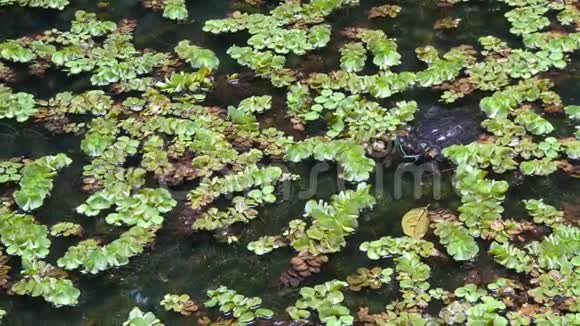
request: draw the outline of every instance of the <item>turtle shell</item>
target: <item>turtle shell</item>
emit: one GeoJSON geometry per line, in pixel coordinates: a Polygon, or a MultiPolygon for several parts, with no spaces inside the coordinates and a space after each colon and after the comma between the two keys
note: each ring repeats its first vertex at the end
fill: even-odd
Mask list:
{"type": "Polygon", "coordinates": [[[477,140],[481,130],[480,124],[481,120],[480,114],[459,109],[439,109],[438,112],[430,114],[423,119],[421,119],[414,132],[416,139],[421,143],[426,144],[428,149],[434,149],[439,152],[446,147],[457,144],[467,144],[477,140]]]}

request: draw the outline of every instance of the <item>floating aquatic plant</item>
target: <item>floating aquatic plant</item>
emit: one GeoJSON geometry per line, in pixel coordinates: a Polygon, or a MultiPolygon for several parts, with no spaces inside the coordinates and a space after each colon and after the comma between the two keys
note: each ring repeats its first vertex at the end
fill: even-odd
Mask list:
{"type": "Polygon", "coordinates": [[[368,17],[370,19],[381,17],[388,17],[393,18],[397,17],[400,12],[403,8],[397,5],[392,5],[386,4],[388,5],[385,5],[373,7],[369,10],[368,17]]]}
{"type": "Polygon", "coordinates": [[[77,10],[69,31],[46,31],[41,40],[37,40],[30,43],[20,43],[14,40],[0,44],[0,50],[4,59],[19,62],[28,62],[38,57],[49,61],[53,64],[71,74],[78,74],[84,72],[92,72],[91,80],[92,84],[101,86],[119,82],[126,82],[147,73],[164,64],[169,58],[168,54],[151,52],[145,53],[137,51],[131,41],[131,30],[125,31],[119,30],[114,22],[98,20],[95,14],[77,10]],[[101,37],[107,35],[102,43],[96,42],[84,43],[86,38],[101,37]]]}
{"type": "Polygon", "coordinates": [[[70,222],[62,222],[55,224],[51,227],[50,231],[50,235],[56,237],[62,236],[63,237],[77,236],[81,236],[84,230],[83,229],[81,225],[70,222]]]}
{"type": "Polygon", "coordinates": [[[527,6],[513,9],[513,10],[506,13],[505,16],[512,25],[510,32],[517,34],[528,34],[540,30],[549,25],[549,19],[543,16],[549,9],[549,8],[541,6],[527,6]]]}
{"type": "Polygon", "coordinates": [[[163,326],[164,324],[151,312],[146,312],[141,311],[138,307],[134,307],[130,312],[127,320],[123,324],[123,326],[163,326]]]}
{"type": "Polygon", "coordinates": [[[30,211],[41,207],[45,199],[49,194],[53,186],[53,178],[57,175],[57,171],[71,164],[72,160],[64,154],[58,154],[54,156],[46,156],[33,161],[25,165],[20,171],[21,177],[19,183],[19,190],[15,191],[13,195],[15,200],[19,207],[26,211],[30,211]]]}
{"type": "Polygon", "coordinates": [[[340,50],[341,54],[340,63],[341,68],[345,71],[350,72],[359,72],[364,68],[366,60],[366,50],[361,43],[346,43],[340,50]]]}
{"type": "Polygon", "coordinates": [[[551,85],[551,82],[544,79],[528,79],[517,84],[517,85],[508,87],[503,91],[494,93],[493,96],[484,98],[480,101],[480,107],[490,118],[503,117],[503,118],[507,117],[515,107],[525,101],[532,102],[541,99],[547,102],[551,102],[554,94],[548,90],[551,85]]]}
{"type": "Polygon", "coordinates": [[[500,218],[503,211],[502,202],[509,187],[508,183],[504,180],[498,181],[485,178],[487,173],[484,171],[466,164],[458,165],[456,176],[455,187],[461,195],[463,204],[458,209],[460,213],[459,218],[468,228],[471,234],[480,234],[480,225],[487,224],[500,218]]]}
{"type": "Polygon", "coordinates": [[[391,280],[391,275],[395,272],[390,268],[382,269],[379,267],[375,267],[371,269],[365,268],[358,268],[356,274],[350,275],[347,277],[347,281],[349,284],[349,289],[352,291],[360,291],[364,287],[369,287],[372,289],[376,289],[380,288],[384,284],[388,284],[391,280]]]}
{"type": "Polygon", "coordinates": [[[183,20],[187,19],[189,14],[187,9],[185,0],[165,0],[164,5],[163,16],[169,19],[176,20],[183,20]]]}
{"type": "Polygon", "coordinates": [[[419,55],[420,59],[428,64],[428,68],[415,74],[417,83],[423,87],[427,87],[440,84],[447,81],[452,80],[457,77],[467,62],[471,60],[470,55],[466,53],[464,48],[461,47],[455,48],[444,54],[442,58],[440,58],[437,50],[431,47],[415,49],[419,55]]]}
{"type": "Polygon", "coordinates": [[[42,261],[23,259],[22,278],[11,286],[11,291],[19,295],[29,295],[33,297],[42,296],[44,300],[53,304],[58,307],[61,306],[73,306],[77,304],[80,292],[73,284],[70,280],[66,279],[66,273],[64,274],[49,264],[42,261]]]}
{"type": "Polygon", "coordinates": [[[337,252],[346,245],[345,237],[354,232],[358,225],[357,218],[360,213],[363,209],[372,207],[375,203],[374,197],[369,194],[370,187],[363,183],[358,186],[356,190],[347,190],[333,196],[329,204],[322,201],[317,202],[312,200],[306,204],[305,209],[304,216],[312,218],[312,225],[308,227],[303,235],[292,241],[292,246],[298,251],[307,250],[313,254],[337,252]]]}
{"type": "MultiPolygon", "coordinates": [[[[194,221],[191,227],[195,230],[206,230],[211,231],[221,229],[236,223],[247,223],[254,219],[258,216],[258,212],[255,208],[260,204],[253,199],[237,196],[232,201],[233,205],[225,210],[220,210],[214,207],[210,208],[194,221]]],[[[254,191],[262,192],[258,190],[251,190],[254,191]]],[[[275,201],[275,196],[272,200],[275,201]]]]}
{"type": "Polygon", "coordinates": [[[0,85],[0,119],[7,118],[11,119],[14,118],[19,122],[23,122],[27,120],[38,111],[34,97],[30,94],[22,92],[15,93],[9,88],[1,84],[0,85]]]}
{"type": "Polygon", "coordinates": [[[29,7],[36,7],[54,9],[62,10],[69,4],[69,0],[0,0],[0,6],[16,5],[24,7],[28,6],[29,7]]]}
{"type": "Polygon", "coordinates": [[[358,225],[357,219],[363,209],[372,207],[375,203],[374,197],[369,194],[370,186],[360,182],[355,190],[346,190],[332,196],[330,203],[312,200],[307,203],[304,210],[304,217],[310,217],[312,221],[309,227],[303,220],[294,220],[290,221],[288,229],[282,236],[273,236],[263,237],[249,244],[247,248],[260,254],[264,254],[283,246],[290,245],[299,252],[306,251],[313,255],[338,252],[346,245],[346,237],[355,231],[358,225]]]}
{"type": "Polygon", "coordinates": [[[180,295],[174,294],[166,294],[163,299],[160,303],[166,311],[171,311],[177,312],[185,316],[188,316],[195,312],[199,310],[199,306],[191,300],[189,295],[185,294],[180,295]]]}
{"type": "Polygon", "coordinates": [[[180,58],[185,61],[189,63],[192,67],[196,69],[204,67],[212,69],[217,69],[219,65],[219,60],[213,51],[206,49],[193,45],[189,41],[186,40],[179,42],[175,49],[175,51],[180,58]]]}
{"type": "Polygon", "coordinates": [[[273,54],[271,51],[261,51],[255,50],[249,47],[243,47],[233,46],[228,49],[227,53],[240,64],[248,67],[255,71],[258,76],[265,78],[270,79],[274,86],[279,87],[287,86],[295,81],[294,73],[284,67],[286,60],[283,56],[273,54]]]}
{"type": "Polygon", "coordinates": [[[104,270],[114,267],[122,266],[128,264],[129,258],[143,252],[145,246],[153,241],[155,236],[155,230],[134,226],[115,240],[105,245],[100,245],[99,241],[94,239],[83,240],[76,245],[69,248],[63,257],[59,258],[57,262],[58,266],[70,270],[79,269],[84,273],[96,274],[104,270]]]}
{"type": "Polygon", "coordinates": [[[405,252],[410,252],[423,257],[427,257],[435,254],[435,250],[432,243],[424,240],[407,237],[395,238],[387,236],[374,241],[364,242],[360,245],[360,250],[367,253],[368,259],[377,260],[381,258],[396,256],[401,255],[405,252]]]}
{"type": "Polygon", "coordinates": [[[349,4],[350,1],[336,0],[331,1],[325,0],[318,0],[310,3],[300,4],[284,3],[271,10],[269,15],[234,12],[231,17],[223,19],[209,20],[205,22],[204,31],[216,34],[246,30],[252,35],[247,43],[259,51],[267,47],[279,53],[285,54],[291,52],[298,54],[302,54],[313,49],[325,46],[330,39],[330,26],[326,24],[318,24],[305,29],[293,28],[286,26],[300,21],[305,26],[317,23],[333,11],[349,4]]]}
{"type": "Polygon", "coordinates": [[[435,224],[434,233],[440,238],[440,242],[446,247],[448,253],[456,260],[460,261],[473,259],[479,251],[479,248],[477,244],[466,228],[459,222],[447,221],[442,221],[435,224]]]}
{"type": "Polygon", "coordinates": [[[461,20],[460,18],[456,18],[446,17],[447,18],[443,18],[436,21],[433,27],[436,30],[454,29],[458,27],[461,20]]]}
{"type": "Polygon", "coordinates": [[[248,250],[252,251],[257,255],[263,255],[273,251],[273,250],[288,245],[285,241],[278,236],[262,236],[258,240],[250,242],[247,246],[248,250]]]}
{"type": "Polygon", "coordinates": [[[522,172],[526,175],[538,175],[543,176],[548,175],[556,171],[558,168],[557,162],[552,160],[548,158],[542,159],[536,159],[524,162],[521,163],[520,168],[522,172]]]}
{"type": "Polygon", "coordinates": [[[318,160],[335,160],[343,167],[344,179],[351,181],[356,181],[358,182],[369,179],[370,173],[374,167],[374,161],[366,157],[364,149],[359,145],[352,141],[344,140],[338,140],[326,142],[323,141],[317,142],[316,139],[313,139],[289,145],[286,151],[286,157],[289,161],[296,162],[302,161],[312,156],[318,160]]]}
{"type": "Polygon", "coordinates": [[[236,192],[240,192],[254,187],[271,185],[277,181],[282,177],[282,170],[278,167],[273,166],[261,168],[255,166],[251,166],[236,174],[227,175],[222,178],[216,177],[201,183],[197,188],[193,190],[187,195],[190,202],[190,206],[195,209],[203,207],[217,199],[221,195],[236,192]]]}
{"type": "Polygon", "coordinates": [[[529,200],[524,200],[525,207],[533,218],[534,222],[540,224],[544,224],[551,225],[562,222],[563,218],[563,212],[558,210],[553,206],[544,203],[543,200],[538,200],[533,199],[529,200]]]}
{"type": "Polygon", "coordinates": [[[0,240],[6,248],[6,252],[11,255],[16,255],[26,259],[44,258],[48,255],[51,242],[48,238],[48,227],[38,223],[34,217],[30,215],[19,214],[12,212],[5,208],[0,209],[0,210],[0,240]]]}
{"type": "Polygon", "coordinates": [[[387,38],[385,34],[380,30],[361,30],[357,36],[364,42],[367,48],[373,55],[373,63],[381,69],[385,70],[391,66],[395,66],[400,64],[401,55],[397,51],[397,44],[394,39],[387,38]]]}
{"type": "Polygon", "coordinates": [[[500,173],[517,168],[518,164],[514,159],[516,157],[516,153],[513,149],[506,146],[501,146],[491,143],[472,143],[468,145],[453,145],[448,147],[443,150],[443,154],[458,165],[464,165],[477,166],[481,168],[486,168],[491,167],[495,172],[500,173]]]}
{"type": "MultiPolygon", "coordinates": [[[[326,88],[320,91],[320,95],[313,99],[314,104],[308,109],[302,104],[291,112],[294,119],[301,123],[318,120],[324,117],[327,121],[328,127],[327,136],[334,138],[342,134],[348,135],[359,141],[367,141],[372,138],[386,138],[397,129],[413,119],[417,108],[417,103],[413,101],[403,101],[397,102],[395,107],[388,111],[375,102],[366,101],[362,96],[358,95],[347,96],[342,92],[326,88]]],[[[382,73],[372,77],[374,82],[369,88],[371,95],[381,98],[391,96],[393,92],[400,91],[397,79],[389,78],[393,73],[382,73]]],[[[403,89],[407,87],[406,81],[401,81],[403,89]]],[[[400,78],[408,78],[401,74],[400,78]]]]}
{"type": "MultiPolygon", "coordinates": [[[[273,98],[268,95],[250,97],[226,109],[202,106],[211,87],[217,86],[219,61],[215,53],[184,40],[175,45],[174,54],[139,49],[133,42],[135,23],[125,20],[118,23],[98,19],[95,14],[78,11],[68,30],[55,30],[0,43],[0,70],[13,63],[28,67],[36,75],[51,67],[70,74],[86,76],[94,86],[110,86],[105,90],[88,90],[78,93],[62,92],[46,100],[0,85],[0,117],[24,122],[32,118],[54,132],[81,135],[81,150],[90,162],[83,167],[84,189],[92,193],[76,211],[89,216],[102,215],[108,224],[132,227],[115,239],[108,236],[85,240],[69,248],[57,262],[58,266],[91,274],[124,265],[153,241],[155,232],[176,204],[169,191],[156,185],[195,184],[187,199],[197,218],[192,224],[194,230],[216,230],[257,217],[257,207],[276,202],[275,184],[292,176],[273,166],[259,167],[260,162],[282,161],[303,162],[310,158],[321,161],[335,161],[342,170],[338,176],[355,184],[369,179],[376,162],[364,153],[374,143],[390,141],[413,120],[419,106],[413,101],[399,102],[389,110],[382,101],[416,86],[445,91],[440,99],[452,103],[478,90],[489,91],[479,105],[488,118],[482,123],[487,132],[479,142],[445,148],[444,155],[457,167],[452,184],[461,198],[457,216],[421,209],[421,215],[403,218],[404,232],[412,237],[387,237],[361,243],[360,249],[372,260],[393,257],[394,269],[361,269],[346,282],[332,281],[313,287],[302,287],[297,304],[287,310],[292,319],[305,320],[315,311],[319,321],[330,325],[353,324],[354,318],[344,303],[344,288],[378,287],[396,277],[401,294],[378,315],[358,314],[361,322],[382,324],[421,325],[440,323],[477,325],[578,324],[578,228],[569,224],[563,212],[537,198],[523,201],[532,221],[521,221],[502,215],[510,183],[503,179],[519,170],[525,175],[548,175],[560,169],[570,173],[580,155],[580,142],[561,128],[563,118],[578,120],[579,111],[576,105],[565,106],[549,80],[533,76],[565,67],[580,47],[580,33],[571,33],[557,25],[578,25],[578,9],[572,4],[535,0],[504,0],[512,8],[506,15],[512,32],[521,36],[525,49],[510,48],[506,41],[490,36],[480,38],[481,57],[474,47],[460,46],[441,54],[432,46],[416,49],[417,57],[427,65],[420,71],[390,71],[404,61],[396,41],[379,30],[356,28],[345,30],[346,41],[339,44],[340,70],[309,74],[294,68],[295,57],[330,45],[334,27],[324,21],[331,14],[358,1],[344,0],[315,0],[307,2],[285,1],[263,13],[232,13],[228,18],[205,21],[204,30],[214,34],[242,32],[249,34],[246,44],[231,46],[227,54],[277,87],[287,87],[287,113],[295,130],[301,131],[317,122],[325,124],[326,137],[303,138],[299,141],[274,128],[262,128],[262,113],[272,109],[273,98]],[[429,223],[449,255],[459,261],[472,260],[485,247],[498,264],[523,274],[522,284],[500,278],[487,286],[470,284],[454,289],[453,294],[429,284],[431,269],[422,258],[439,255],[432,242],[420,239],[427,234],[429,223]],[[427,308],[434,299],[444,303],[437,319],[427,308]],[[379,71],[365,76],[367,54],[379,71]],[[527,233],[544,229],[547,233],[528,242],[527,233]],[[220,198],[235,193],[231,203],[222,204],[220,198]],[[543,31],[549,24],[558,31],[543,31]]],[[[356,231],[361,211],[375,204],[367,186],[362,184],[333,196],[329,201],[307,202],[304,220],[292,220],[279,235],[261,237],[247,246],[259,256],[283,246],[291,246],[299,252],[291,261],[291,269],[279,278],[285,285],[296,287],[329,259],[320,253],[336,253],[346,246],[346,238],[356,231]]],[[[75,305],[80,294],[62,272],[37,259],[49,256],[49,230],[33,217],[3,209],[0,214],[0,239],[8,254],[22,257],[23,279],[13,284],[13,293],[40,296],[57,305],[75,305]]],[[[39,208],[52,189],[55,171],[71,163],[63,159],[62,167],[26,160],[0,162],[0,184],[21,185],[14,195],[23,210],[39,208]]],[[[209,303],[234,316],[234,322],[242,324],[273,316],[271,311],[256,306],[261,300],[245,297],[225,287],[211,292],[209,303]]],[[[169,0],[155,3],[166,17],[180,21],[188,18],[185,0],[169,0]]],[[[186,316],[195,306],[187,295],[166,295],[161,305],[186,316]]],[[[158,318],[135,308],[125,325],[160,325],[158,318]]],[[[0,4],[62,8],[68,1],[0,0],[0,4]]],[[[51,226],[51,236],[78,234],[82,229],[77,223],[65,222],[51,226]]],[[[371,17],[396,16],[401,7],[388,5],[371,9],[371,17]]]]}
{"type": "Polygon", "coordinates": [[[294,306],[290,306],[286,310],[291,318],[295,320],[304,320],[310,317],[311,314],[309,310],[315,310],[318,314],[318,318],[327,325],[349,325],[353,323],[354,319],[350,314],[348,308],[340,304],[344,301],[344,296],[342,292],[349,284],[342,281],[334,280],[311,287],[303,287],[300,291],[300,299],[297,300],[294,306]]]}
{"type": "Polygon", "coordinates": [[[526,110],[524,111],[518,112],[516,117],[514,121],[515,122],[525,127],[527,131],[533,134],[538,135],[547,134],[555,130],[551,123],[537,114],[530,110],[526,110]]]}
{"type": "Polygon", "coordinates": [[[155,189],[147,188],[132,192],[131,188],[121,183],[117,183],[90,196],[85,203],[81,205],[77,208],[77,212],[90,216],[96,216],[103,210],[115,207],[115,213],[111,213],[106,216],[107,223],[115,225],[125,224],[130,226],[135,225],[145,228],[164,223],[161,214],[171,211],[176,204],[176,202],[168,191],[160,188],[155,189]]]}
{"type": "Polygon", "coordinates": [[[224,286],[221,286],[214,290],[208,290],[207,294],[210,299],[205,304],[206,307],[219,307],[220,311],[225,314],[232,313],[233,318],[239,323],[245,324],[253,321],[257,318],[268,319],[273,316],[273,311],[260,307],[262,300],[257,297],[246,297],[224,286]]]}
{"type": "Polygon", "coordinates": [[[572,105],[571,106],[567,106],[565,109],[565,111],[572,120],[580,120],[580,106],[572,105]]]}
{"type": "Polygon", "coordinates": [[[497,262],[507,267],[508,268],[513,269],[519,272],[527,272],[531,271],[533,267],[532,260],[528,254],[524,251],[518,248],[507,242],[502,244],[495,242],[491,244],[489,252],[493,255],[497,262]]]}
{"type": "Polygon", "coordinates": [[[11,159],[13,160],[0,161],[0,184],[2,183],[15,182],[19,181],[21,177],[20,170],[24,165],[19,159],[11,159]]]}
{"type": "Polygon", "coordinates": [[[0,57],[5,60],[9,60],[15,62],[20,62],[22,63],[29,62],[35,58],[35,53],[16,40],[11,40],[0,43],[0,57]]]}

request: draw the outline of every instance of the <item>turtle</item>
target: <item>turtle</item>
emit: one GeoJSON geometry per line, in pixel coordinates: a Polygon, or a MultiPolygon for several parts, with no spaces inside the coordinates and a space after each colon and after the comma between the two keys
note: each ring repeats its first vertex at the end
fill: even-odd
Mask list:
{"type": "Polygon", "coordinates": [[[450,109],[438,106],[434,106],[427,110],[425,114],[419,118],[415,128],[405,135],[398,135],[395,140],[396,146],[402,155],[404,159],[412,159],[416,162],[430,158],[432,159],[443,160],[442,150],[447,147],[458,144],[467,144],[477,140],[481,132],[481,125],[482,117],[480,111],[471,110],[468,108],[458,108],[450,109]]]}

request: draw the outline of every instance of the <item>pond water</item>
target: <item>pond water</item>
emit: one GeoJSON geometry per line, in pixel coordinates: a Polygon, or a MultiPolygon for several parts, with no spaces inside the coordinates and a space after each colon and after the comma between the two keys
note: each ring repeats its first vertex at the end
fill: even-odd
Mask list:
{"type": "MultiPolygon", "coordinates": [[[[264,305],[282,317],[285,308],[296,301],[299,289],[283,288],[277,281],[295,252],[291,247],[277,250],[267,255],[257,256],[246,249],[247,243],[264,235],[279,234],[289,221],[302,216],[305,203],[310,199],[328,199],[340,190],[335,165],[331,163],[328,170],[319,175],[315,189],[307,199],[302,194],[311,188],[308,176],[315,162],[288,165],[291,172],[302,176],[301,180],[286,183],[286,197],[260,208],[258,219],[232,230],[241,240],[236,244],[222,243],[206,232],[180,233],[179,215],[186,204],[186,193],[194,187],[194,183],[168,188],[179,204],[168,214],[153,246],[121,268],[105,271],[95,276],[72,272],[69,276],[81,291],[78,306],[56,308],[38,298],[2,294],[0,306],[9,313],[4,318],[5,325],[121,325],[134,305],[152,312],[167,325],[194,325],[195,318],[187,319],[173,312],[165,312],[159,303],[166,293],[187,293],[197,302],[204,302],[208,290],[224,284],[245,295],[262,297],[264,305]]],[[[288,67],[300,67],[309,58],[321,57],[323,61],[314,68],[321,72],[333,71],[339,64],[339,48],[347,40],[339,31],[351,26],[379,29],[397,40],[398,50],[403,59],[395,71],[419,71],[425,66],[416,58],[415,48],[429,44],[443,52],[462,44],[476,44],[481,35],[493,35],[507,41],[513,48],[522,47],[521,38],[509,33],[510,25],[503,15],[509,8],[506,4],[495,1],[472,1],[451,7],[439,7],[432,1],[394,1],[403,7],[398,17],[369,20],[366,13],[371,7],[386,4],[382,1],[362,0],[359,6],[339,10],[327,18],[334,32],[331,41],[326,47],[303,56],[288,56],[288,67]],[[451,30],[433,30],[434,21],[445,17],[462,18],[459,28],[451,30]]],[[[161,13],[145,9],[138,0],[115,0],[102,7],[96,1],[75,0],[63,11],[9,7],[0,8],[0,39],[10,39],[37,33],[52,28],[67,29],[75,11],[80,9],[96,13],[99,19],[115,21],[127,18],[136,20],[135,43],[138,49],[150,48],[160,51],[171,51],[179,41],[186,40],[214,51],[221,61],[215,80],[223,80],[227,74],[248,72],[225,53],[232,44],[244,44],[247,37],[244,33],[215,35],[201,31],[205,20],[223,18],[232,10],[243,9],[252,12],[266,12],[273,4],[256,7],[230,0],[188,1],[189,21],[177,23],[162,17],[161,13]]],[[[448,164],[439,183],[426,175],[421,182],[422,196],[414,198],[412,177],[397,178],[397,163],[380,169],[382,176],[373,173],[370,179],[377,202],[374,208],[361,213],[358,230],[347,239],[347,247],[332,255],[320,273],[308,279],[303,285],[309,286],[334,279],[344,279],[361,266],[391,266],[388,261],[371,261],[357,248],[363,242],[386,236],[402,237],[401,218],[410,209],[425,206],[456,209],[462,200],[452,187],[453,167],[448,164]],[[402,183],[402,195],[397,194],[397,183],[402,183]],[[435,195],[434,183],[439,185],[440,193],[435,195]]],[[[82,136],[55,135],[31,121],[20,123],[9,120],[0,120],[0,160],[23,155],[33,158],[65,152],[75,162],[59,173],[50,196],[34,215],[41,223],[49,225],[64,220],[81,224],[90,237],[102,237],[117,230],[106,224],[103,217],[87,217],[76,213],[75,209],[90,195],[82,190],[82,167],[89,161],[79,148],[82,136]]],[[[273,95],[274,108],[258,118],[262,125],[275,127],[299,139],[320,133],[317,126],[308,126],[306,132],[292,131],[285,115],[285,92],[270,85],[268,81],[255,79],[248,85],[215,87],[204,104],[225,107],[235,105],[248,96],[273,95]]],[[[558,208],[561,203],[578,204],[579,183],[566,175],[554,174],[550,176],[527,178],[511,187],[504,204],[506,216],[525,217],[520,201],[527,198],[541,198],[558,208]]],[[[94,88],[86,74],[71,76],[53,69],[41,81],[28,75],[25,66],[16,64],[17,78],[9,86],[16,90],[30,93],[39,98],[49,98],[59,92],[68,91],[77,93],[94,88]]],[[[436,258],[430,259],[432,286],[451,290],[462,285],[467,274],[474,270],[497,275],[516,275],[497,264],[482,250],[475,260],[462,263],[436,258]]],[[[358,306],[367,306],[377,313],[396,297],[395,286],[346,294],[345,304],[355,313],[358,306]]],[[[576,72],[577,62],[574,57],[565,70],[553,75],[557,92],[567,104],[578,103],[579,76],[576,72]]],[[[440,91],[417,87],[378,102],[389,108],[399,100],[416,100],[423,111],[438,102],[440,91]]],[[[47,261],[54,263],[77,239],[54,238],[47,261]]],[[[491,93],[476,92],[458,104],[478,112],[479,99],[491,93]]],[[[554,119],[562,135],[570,134],[571,125],[563,119],[554,119]]],[[[17,278],[18,258],[12,258],[13,274],[17,278]]]]}

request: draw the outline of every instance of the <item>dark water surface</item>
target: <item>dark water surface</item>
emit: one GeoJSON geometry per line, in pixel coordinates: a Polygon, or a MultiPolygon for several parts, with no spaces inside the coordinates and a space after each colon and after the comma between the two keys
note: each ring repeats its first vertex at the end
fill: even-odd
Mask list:
{"type": "MultiPolygon", "coordinates": [[[[198,233],[188,236],[175,236],[176,213],[183,204],[184,192],[174,191],[174,196],[181,199],[176,211],[168,216],[154,246],[141,255],[132,259],[128,266],[94,276],[72,273],[71,277],[81,289],[80,305],[73,308],[54,308],[40,299],[27,297],[1,295],[0,304],[8,313],[4,321],[8,325],[121,325],[136,304],[144,311],[152,311],[167,325],[186,325],[195,323],[194,318],[186,319],[175,313],[164,311],[159,302],[166,293],[188,293],[196,302],[204,302],[206,290],[223,284],[249,296],[260,296],[264,301],[263,305],[280,313],[297,298],[297,290],[279,288],[275,282],[280,273],[288,268],[288,261],[294,253],[291,249],[280,249],[266,256],[256,256],[246,249],[246,244],[262,235],[276,234],[292,219],[301,216],[306,200],[297,199],[297,192],[308,188],[307,179],[293,183],[291,199],[261,208],[259,218],[243,228],[238,245],[220,244],[208,234],[198,233]]],[[[386,2],[362,0],[359,7],[339,11],[328,19],[334,28],[332,41],[326,48],[314,53],[324,57],[324,72],[338,67],[338,50],[344,40],[338,32],[346,26],[363,26],[382,30],[396,39],[404,62],[397,70],[417,70],[423,67],[414,54],[415,47],[432,44],[442,51],[460,44],[475,44],[480,36],[495,35],[519,47],[519,40],[511,35],[504,14],[506,7],[494,1],[474,1],[451,8],[437,8],[431,2],[415,1],[393,2],[404,7],[397,18],[367,20],[365,10],[386,2]],[[463,18],[458,29],[450,31],[434,31],[432,27],[436,20],[447,16],[463,18]]],[[[170,51],[182,39],[214,50],[222,62],[218,74],[246,71],[226,55],[227,48],[234,43],[243,44],[248,37],[244,35],[210,35],[201,30],[204,20],[223,17],[234,8],[245,8],[238,3],[222,0],[187,1],[192,22],[178,24],[162,18],[161,14],[143,9],[138,0],[113,0],[106,9],[97,9],[96,1],[72,0],[72,5],[62,12],[11,7],[0,10],[0,39],[15,38],[53,28],[68,28],[68,24],[77,9],[97,12],[100,18],[116,21],[125,18],[137,19],[136,44],[139,48],[151,48],[170,51]]],[[[75,160],[74,164],[59,174],[52,195],[35,215],[45,225],[60,221],[74,221],[83,225],[89,236],[105,234],[111,230],[103,219],[78,216],[73,210],[89,196],[81,190],[81,169],[86,160],[79,148],[80,138],[72,136],[52,136],[39,126],[0,121],[0,159],[23,155],[35,157],[63,152],[75,160]]],[[[370,261],[358,249],[360,243],[386,235],[401,236],[400,217],[411,208],[423,206],[456,208],[459,203],[448,176],[443,179],[441,199],[433,199],[430,180],[425,180],[424,196],[416,200],[411,194],[412,180],[405,180],[403,198],[394,199],[394,167],[386,169],[380,182],[373,181],[382,193],[374,209],[363,213],[359,220],[360,226],[356,234],[348,238],[348,246],[340,253],[332,255],[320,274],[309,280],[306,286],[338,278],[343,279],[360,266],[388,266],[386,261],[370,261]]],[[[546,178],[528,178],[525,183],[511,189],[506,205],[506,215],[524,216],[520,199],[540,197],[557,206],[563,201],[573,201],[580,193],[579,184],[556,174],[546,178]]],[[[43,81],[31,80],[23,70],[13,88],[17,90],[29,92],[41,98],[47,98],[63,91],[80,92],[90,88],[87,76],[68,77],[64,73],[53,71],[43,81]]],[[[471,269],[480,267],[489,269],[490,259],[482,253],[474,263],[465,264],[433,262],[432,285],[450,289],[462,284],[465,273],[471,269]]],[[[377,313],[394,298],[392,287],[385,287],[378,292],[364,291],[347,297],[346,303],[354,314],[359,305],[366,305],[377,313]]],[[[237,103],[246,96],[264,94],[283,96],[281,92],[268,86],[267,82],[258,81],[252,88],[239,92],[213,94],[208,100],[222,106],[237,103]]],[[[564,72],[557,82],[557,90],[566,104],[577,102],[578,74],[564,72]]],[[[401,99],[416,100],[424,109],[437,101],[437,94],[429,90],[412,90],[384,101],[388,104],[401,99]]],[[[328,172],[320,179],[316,198],[328,199],[337,189],[335,172],[328,172]]],[[[49,261],[54,263],[75,240],[54,239],[49,261]]],[[[265,123],[285,130],[289,129],[279,106],[265,123]]],[[[295,173],[306,173],[308,165],[291,166],[295,173]]],[[[302,58],[290,58],[289,64],[300,65],[302,58]]],[[[476,94],[474,103],[485,94],[476,94]]],[[[275,103],[285,103],[281,96],[275,103]]]]}

